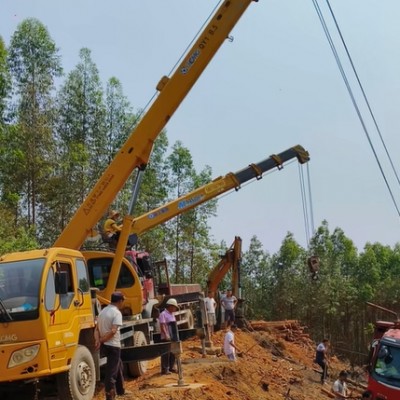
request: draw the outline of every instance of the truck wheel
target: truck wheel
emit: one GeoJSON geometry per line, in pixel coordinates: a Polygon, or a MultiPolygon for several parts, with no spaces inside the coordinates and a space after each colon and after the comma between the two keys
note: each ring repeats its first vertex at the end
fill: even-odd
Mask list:
{"type": "Polygon", "coordinates": [[[57,375],[57,380],[58,398],[62,398],[64,400],[91,400],[94,396],[96,380],[95,366],[93,358],[89,350],[84,346],[79,345],[72,359],[70,370],[61,374],[57,375]]]}
{"type": "Polygon", "coordinates": [[[191,310],[187,310],[185,314],[184,313],[184,318],[188,321],[184,323],[181,326],[182,329],[193,329],[194,327],[194,318],[192,313],[191,310]]]}
{"type": "MultiPolygon", "coordinates": [[[[139,377],[143,375],[147,370],[147,366],[148,362],[146,361],[134,361],[129,363],[128,364],[128,371],[130,376],[133,377],[139,377]]],[[[142,331],[135,331],[134,334],[133,339],[134,343],[134,347],[147,345],[147,341],[145,335],[142,331]]]]}

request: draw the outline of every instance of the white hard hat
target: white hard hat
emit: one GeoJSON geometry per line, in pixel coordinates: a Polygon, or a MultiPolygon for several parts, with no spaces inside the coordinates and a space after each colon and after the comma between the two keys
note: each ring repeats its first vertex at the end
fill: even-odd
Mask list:
{"type": "Polygon", "coordinates": [[[170,298],[166,303],[167,307],[169,305],[175,306],[178,310],[179,308],[178,303],[177,303],[176,299],[172,298],[170,298]]]}

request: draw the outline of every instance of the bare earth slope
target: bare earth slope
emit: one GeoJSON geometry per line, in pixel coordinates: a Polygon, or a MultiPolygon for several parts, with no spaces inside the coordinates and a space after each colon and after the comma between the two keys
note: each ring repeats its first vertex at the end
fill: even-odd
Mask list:
{"type": "MultiPolygon", "coordinates": [[[[213,354],[202,355],[200,339],[185,341],[183,345],[182,364],[183,378],[179,383],[178,374],[160,375],[157,365],[140,378],[126,381],[126,387],[131,393],[124,398],[131,399],[162,400],[213,400],[251,400],[268,399],[317,400],[329,398],[331,385],[341,369],[350,370],[350,366],[332,357],[330,363],[330,382],[321,386],[319,368],[313,361],[315,353],[315,344],[296,321],[279,321],[275,322],[253,321],[248,325],[248,329],[236,330],[235,341],[242,353],[237,362],[229,362],[224,354],[219,354],[223,339],[224,331],[217,332],[213,339],[213,354]]],[[[353,375],[349,385],[353,391],[353,395],[357,396],[365,385],[363,374],[353,375]]],[[[99,392],[94,399],[99,400],[104,398],[104,392],[99,392]]]]}

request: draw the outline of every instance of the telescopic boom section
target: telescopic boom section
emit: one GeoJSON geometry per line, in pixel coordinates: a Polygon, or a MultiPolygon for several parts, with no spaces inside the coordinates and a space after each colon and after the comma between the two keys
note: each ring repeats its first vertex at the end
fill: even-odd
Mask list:
{"type": "Polygon", "coordinates": [[[227,0],[222,3],[201,33],[180,64],[170,77],[163,77],[157,86],[159,94],[101,177],[54,244],[55,247],[65,247],[75,249],[79,249],[92,229],[102,217],[135,168],[145,169],[155,140],[222,44],[247,8],[253,0],[227,0]]]}
{"type": "MultiPolygon", "coordinates": [[[[266,159],[256,164],[251,164],[247,167],[235,173],[229,173],[223,177],[219,177],[197,189],[167,204],[136,218],[132,218],[130,233],[139,235],[168,220],[232,189],[240,189],[240,185],[254,178],[259,180],[264,173],[275,168],[282,169],[284,163],[295,158],[302,164],[308,162],[310,158],[308,153],[302,146],[297,145],[277,155],[273,155],[266,159]]],[[[126,219],[124,219],[124,229],[125,227],[126,219]]]]}
{"type": "Polygon", "coordinates": [[[257,164],[252,164],[236,173],[229,173],[223,177],[219,177],[195,190],[185,195],[139,217],[135,218],[127,214],[123,220],[123,227],[119,238],[117,247],[115,252],[107,286],[103,292],[103,298],[109,298],[116,287],[117,282],[128,239],[130,234],[134,234],[139,235],[171,219],[176,216],[196,207],[203,203],[220,195],[232,189],[240,190],[240,185],[254,178],[260,179],[263,173],[275,168],[282,169],[284,163],[292,159],[297,158],[300,163],[306,163],[309,159],[309,154],[304,148],[298,145],[287,150],[277,155],[273,155],[257,164]]]}

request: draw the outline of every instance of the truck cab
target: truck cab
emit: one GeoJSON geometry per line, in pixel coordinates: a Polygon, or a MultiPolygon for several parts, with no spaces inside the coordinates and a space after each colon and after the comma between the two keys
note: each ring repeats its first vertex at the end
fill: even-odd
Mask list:
{"type": "Polygon", "coordinates": [[[369,372],[368,389],[372,392],[374,400],[388,400],[400,398],[400,324],[395,322],[377,321],[375,324],[375,335],[371,346],[368,367],[369,372]]]}
{"type": "MultiPolygon", "coordinates": [[[[59,379],[62,384],[66,372],[70,369],[71,361],[76,354],[76,345],[83,345],[87,349],[94,349],[93,330],[95,324],[93,312],[93,307],[88,274],[85,261],[80,252],[74,250],[61,248],[28,251],[22,253],[10,253],[0,258],[0,318],[2,323],[0,327],[0,343],[2,347],[2,362],[0,366],[0,375],[10,380],[27,380],[51,374],[59,374],[59,379]]],[[[88,367],[83,369],[79,381],[73,382],[77,390],[82,396],[91,385],[86,383],[95,378],[89,372],[94,365],[92,356],[84,352],[78,362],[88,367]]]]}

